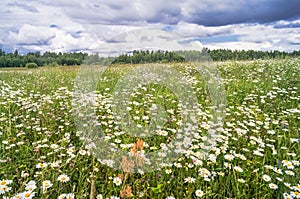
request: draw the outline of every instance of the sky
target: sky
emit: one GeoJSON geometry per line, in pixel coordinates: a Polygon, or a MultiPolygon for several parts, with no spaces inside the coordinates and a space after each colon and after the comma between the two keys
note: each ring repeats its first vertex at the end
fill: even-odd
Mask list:
{"type": "Polygon", "coordinates": [[[205,47],[211,49],[240,49],[292,51],[300,49],[300,0],[174,0],[51,0],[1,0],[0,7],[0,48],[10,53],[16,49],[22,53],[33,51],[75,52],[80,51],[90,53],[99,53],[105,55],[122,53],[136,49],[188,50],[196,50],[205,47]]]}

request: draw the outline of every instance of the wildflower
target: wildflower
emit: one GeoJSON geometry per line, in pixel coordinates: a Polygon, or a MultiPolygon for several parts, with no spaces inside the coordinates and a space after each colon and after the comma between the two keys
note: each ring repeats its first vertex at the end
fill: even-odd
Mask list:
{"type": "Polygon", "coordinates": [[[47,190],[49,188],[53,186],[54,185],[50,182],[52,181],[47,180],[45,181],[43,181],[42,184],[42,188],[43,192],[47,190]]]}
{"type": "Polygon", "coordinates": [[[27,173],[24,171],[21,172],[21,177],[24,178],[25,178],[29,176],[29,173],[27,173]]]}
{"type": "Polygon", "coordinates": [[[237,166],[235,166],[234,169],[235,170],[239,172],[243,172],[243,169],[241,167],[237,166]]]}
{"type": "Polygon", "coordinates": [[[282,174],[282,170],[281,169],[273,168],[273,171],[278,174],[282,174]]]}
{"type": "Polygon", "coordinates": [[[46,163],[40,163],[36,165],[36,168],[44,168],[48,166],[48,164],[46,163]]]}
{"type": "Polygon", "coordinates": [[[196,189],[195,194],[197,197],[202,197],[204,194],[205,193],[201,190],[197,190],[196,189]]]}
{"type": "Polygon", "coordinates": [[[284,180],[282,178],[276,177],[277,180],[281,182],[284,180]]]}
{"type": "Polygon", "coordinates": [[[132,197],[133,193],[132,195],[132,190],[131,186],[126,186],[125,189],[121,190],[120,193],[121,198],[123,198],[126,197],[124,198],[132,197]]]}
{"type": "Polygon", "coordinates": [[[158,132],[158,135],[163,136],[167,136],[168,134],[168,132],[163,130],[162,130],[158,132]]]}
{"type": "Polygon", "coordinates": [[[270,182],[269,187],[274,190],[278,188],[278,186],[276,184],[272,183],[271,184],[270,182]]]}
{"type": "Polygon", "coordinates": [[[64,183],[69,181],[71,179],[65,174],[61,174],[63,175],[59,175],[57,179],[59,181],[64,183]]]}
{"type": "Polygon", "coordinates": [[[24,188],[28,191],[32,191],[36,189],[37,188],[36,184],[26,184],[28,185],[24,188]]]}
{"type": "Polygon", "coordinates": [[[283,166],[285,166],[289,169],[294,169],[294,167],[293,163],[287,160],[283,160],[282,162],[283,166]]]}
{"type": "Polygon", "coordinates": [[[200,168],[199,171],[200,176],[206,178],[210,177],[211,175],[210,171],[209,171],[205,168],[200,168]]]}
{"type": "Polygon", "coordinates": [[[165,173],[166,171],[166,174],[169,174],[173,171],[170,169],[166,169],[165,173]]]}
{"type": "Polygon", "coordinates": [[[267,169],[274,169],[274,167],[270,165],[265,165],[264,167],[267,169]]]}
{"type": "Polygon", "coordinates": [[[5,186],[3,185],[8,185],[12,183],[12,180],[0,180],[0,185],[5,186]]]}
{"type": "Polygon", "coordinates": [[[4,194],[5,193],[10,191],[11,189],[11,187],[7,187],[6,185],[0,185],[0,195],[4,194]]]}
{"type": "Polygon", "coordinates": [[[28,192],[23,192],[23,194],[22,194],[24,199],[32,199],[34,197],[35,193],[36,192],[26,191],[28,192]]]}
{"type": "Polygon", "coordinates": [[[232,155],[228,154],[224,156],[225,159],[230,161],[234,159],[235,157],[232,155]]]}
{"type": "Polygon", "coordinates": [[[253,169],[253,173],[257,173],[259,170],[259,168],[258,168],[254,170],[253,169]]]}
{"type": "Polygon", "coordinates": [[[284,193],[283,195],[284,199],[292,199],[293,197],[287,193],[284,193]]]}
{"type": "Polygon", "coordinates": [[[291,188],[291,184],[287,182],[284,182],[284,184],[286,187],[291,188]]]}
{"type": "Polygon", "coordinates": [[[102,194],[98,194],[96,197],[96,199],[103,199],[103,195],[102,194]]]}
{"type": "Polygon", "coordinates": [[[81,149],[80,151],[79,149],[79,154],[85,156],[87,152],[86,151],[86,150],[81,149]]]}
{"type": "Polygon", "coordinates": [[[295,174],[293,171],[287,170],[285,172],[287,175],[294,176],[295,174]]]}
{"type": "Polygon", "coordinates": [[[299,166],[300,164],[300,162],[295,160],[292,161],[292,162],[295,166],[299,166]]]}
{"type": "Polygon", "coordinates": [[[216,173],[220,176],[224,176],[226,174],[221,171],[216,173]]]}
{"type": "Polygon", "coordinates": [[[182,167],[181,163],[174,163],[174,166],[178,168],[181,168],[182,167]]]}
{"type": "Polygon", "coordinates": [[[296,190],[300,192],[300,184],[297,185],[292,187],[293,190],[296,190]]]}
{"type": "Polygon", "coordinates": [[[186,178],[184,179],[185,183],[194,183],[196,179],[191,177],[186,178]]]}
{"type": "Polygon", "coordinates": [[[226,162],[224,164],[225,167],[231,169],[231,164],[226,162]]]}
{"type": "Polygon", "coordinates": [[[116,178],[113,178],[113,183],[118,186],[122,184],[122,180],[118,177],[114,177],[116,178]]]}
{"type": "Polygon", "coordinates": [[[75,195],[73,193],[69,193],[64,197],[67,199],[75,199],[75,195]]]}
{"type": "Polygon", "coordinates": [[[66,198],[66,195],[68,194],[62,194],[58,196],[58,199],[62,199],[66,198]]]}
{"type": "Polygon", "coordinates": [[[19,193],[15,195],[12,199],[19,199],[23,198],[22,193],[19,193]]]}
{"type": "Polygon", "coordinates": [[[300,192],[296,191],[293,192],[292,191],[290,195],[295,198],[300,198],[300,192]]]}
{"type": "Polygon", "coordinates": [[[271,181],[271,177],[267,175],[263,175],[263,180],[267,182],[271,181]]]}

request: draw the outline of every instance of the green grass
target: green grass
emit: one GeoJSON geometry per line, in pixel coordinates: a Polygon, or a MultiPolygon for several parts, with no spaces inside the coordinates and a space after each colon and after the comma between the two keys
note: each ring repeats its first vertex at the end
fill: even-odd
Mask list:
{"type": "MultiPolygon", "coordinates": [[[[49,199],[66,195],[70,198],[91,198],[101,197],[108,198],[113,196],[120,197],[120,191],[130,186],[133,198],[166,198],[173,195],[176,199],[189,198],[197,198],[195,190],[202,190],[204,194],[201,198],[280,198],[300,192],[300,162],[300,59],[279,60],[217,63],[226,91],[226,111],[222,128],[218,128],[219,136],[217,144],[209,153],[209,157],[202,157],[200,151],[209,130],[213,126],[210,122],[211,112],[211,101],[205,80],[193,70],[192,64],[170,64],[183,75],[189,74],[196,78],[190,83],[199,104],[197,117],[193,125],[194,130],[191,148],[171,165],[166,165],[159,170],[145,173],[139,172],[129,174],[100,163],[99,156],[91,155],[77,135],[78,131],[76,127],[72,104],[72,94],[80,67],[49,67],[34,69],[0,69],[0,181],[0,198],[12,198],[18,194],[24,194],[27,188],[35,198],[49,199]],[[64,173],[70,178],[68,182],[62,182],[57,179],[64,173]],[[118,187],[114,180],[119,175],[123,182],[118,187]],[[48,179],[52,185],[43,190],[42,186],[48,179]],[[47,163],[47,167],[39,168],[40,163],[47,163]],[[276,189],[270,188],[275,183],[276,189]]],[[[169,134],[165,136],[156,134],[151,137],[143,138],[144,145],[142,149],[145,154],[159,150],[162,145],[170,143],[176,135],[175,131],[180,128],[180,117],[181,109],[177,107],[181,102],[171,90],[157,84],[142,85],[138,87],[127,101],[136,102],[127,105],[130,109],[130,116],[145,128],[149,123],[145,116],[151,117],[150,107],[155,103],[166,110],[167,121],[161,128],[169,134]]],[[[98,121],[107,141],[128,153],[138,138],[122,131],[122,121],[117,119],[118,115],[112,105],[114,87],[120,78],[130,69],[139,66],[121,65],[113,65],[104,72],[97,86],[97,96],[98,102],[93,108],[99,117],[98,121]]]]}

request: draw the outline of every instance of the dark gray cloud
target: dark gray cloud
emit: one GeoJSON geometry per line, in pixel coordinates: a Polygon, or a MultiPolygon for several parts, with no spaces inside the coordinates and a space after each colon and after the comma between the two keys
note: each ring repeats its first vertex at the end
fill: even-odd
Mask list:
{"type": "MultiPolygon", "coordinates": [[[[175,24],[182,22],[193,23],[206,26],[217,26],[241,23],[267,23],[282,20],[294,19],[300,17],[300,1],[298,0],[240,0],[236,1],[228,0],[203,0],[199,1],[191,0],[151,0],[137,0],[133,1],[129,0],[125,0],[121,2],[116,0],[107,1],[101,0],[95,0],[93,3],[88,1],[77,4],[76,1],[72,4],[68,4],[64,1],[61,2],[61,6],[68,15],[77,20],[84,21],[86,20],[90,22],[101,24],[130,24],[134,23],[139,24],[143,22],[150,23],[175,24]]],[[[55,1],[51,3],[56,6],[60,5],[60,1],[55,1]]]]}
{"type": "MultiPolygon", "coordinates": [[[[248,23],[268,23],[282,20],[286,20],[300,18],[300,0],[239,0],[235,1],[229,0],[203,0],[199,1],[193,0],[141,0],[112,0],[108,1],[104,0],[85,0],[87,1],[77,0],[70,1],[62,0],[40,0],[44,6],[57,7],[74,20],[84,22],[96,24],[119,25],[129,24],[140,25],[144,23],[157,23],[173,25],[182,22],[193,23],[206,26],[218,26],[231,24],[248,23]]],[[[11,6],[18,6],[28,10],[33,9],[37,10],[34,6],[18,3],[10,3],[11,6]]]]}
{"type": "Polygon", "coordinates": [[[300,17],[300,0],[291,0],[287,1],[283,0],[262,0],[238,1],[224,0],[222,1],[211,1],[214,3],[198,1],[195,1],[188,6],[189,8],[183,19],[187,22],[199,24],[207,26],[217,26],[230,24],[243,23],[266,23],[281,20],[295,19],[300,17]]]}
{"type": "Polygon", "coordinates": [[[281,29],[284,28],[300,28],[300,20],[296,21],[288,22],[282,22],[276,23],[272,26],[275,28],[281,29]]]}

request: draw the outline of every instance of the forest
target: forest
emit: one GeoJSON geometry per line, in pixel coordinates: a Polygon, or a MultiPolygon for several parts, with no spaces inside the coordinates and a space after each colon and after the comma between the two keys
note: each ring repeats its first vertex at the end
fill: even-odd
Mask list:
{"type": "Polygon", "coordinates": [[[130,64],[153,63],[183,62],[192,61],[196,61],[211,60],[215,61],[238,60],[251,60],[280,59],[298,57],[300,56],[300,50],[291,52],[273,51],[238,50],[221,49],[213,50],[205,48],[201,51],[177,51],[173,52],[160,50],[156,51],[139,51],[135,50],[129,53],[119,55],[118,57],[100,57],[99,55],[95,54],[88,55],[87,53],[79,52],[57,53],[48,51],[43,53],[37,52],[30,52],[26,54],[19,54],[18,49],[11,53],[7,53],[0,48],[0,67],[25,67],[27,63],[33,64],[38,67],[45,66],[66,66],[86,64],[130,64]]]}
{"type": "Polygon", "coordinates": [[[78,52],[61,53],[49,52],[45,52],[42,54],[39,52],[30,52],[26,54],[23,55],[19,54],[18,50],[16,50],[12,53],[7,53],[1,49],[0,50],[0,67],[24,67],[29,63],[35,63],[38,67],[45,66],[54,66],[61,65],[63,66],[78,65],[82,64],[84,60],[87,55],[86,53],[78,52]]]}

